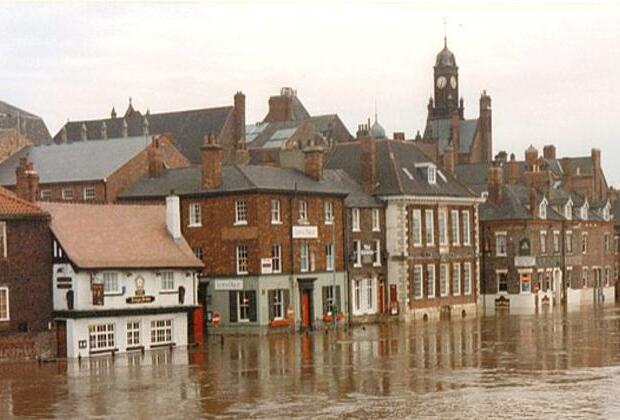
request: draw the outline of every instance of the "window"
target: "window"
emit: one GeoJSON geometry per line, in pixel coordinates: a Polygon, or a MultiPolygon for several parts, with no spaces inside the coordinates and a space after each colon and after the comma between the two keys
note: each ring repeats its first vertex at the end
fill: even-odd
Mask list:
{"type": "Polygon", "coordinates": [[[467,209],[462,212],[462,224],[463,228],[462,232],[463,240],[463,245],[466,246],[470,246],[471,244],[471,236],[470,217],[470,213],[467,209]]]}
{"type": "Polygon", "coordinates": [[[327,201],[325,202],[324,203],[324,212],[325,224],[332,224],[334,220],[333,209],[333,204],[331,201],[327,201]]]}
{"type": "Polygon", "coordinates": [[[361,267],[362,263],[361,254],[361,241],[357,240],[353,240],[353,245],[354,267],[361,267]]]}
{"type": "Polygon", "coordinates": [[[164,344],[172,342],[172,319],[165,319],[163,320],[155,320],[151,321],[151,344],[164,344]]]}
{"type": "Polygon", "coordinates": [[[573,247],[572,232],[570,231],[566,231],[565,244],[566,248],[566,252],[570,254],[571,253],[573,252],[573,247]]]}
{"type": "Polygon", "coordinates": [[[354,314],[359,315],[367,314],[376,312],[374,300],[375,298],[374,279],[369,278],[367,279],[362,279],[354,280],[353,285],[353,306],[354,314]]]}
{"type": "Polygon", "coordinates": [[[119,283],[118,278],[118,273],[114,272],[107,272],[103,274],[104,293],[109,294],[113,294],[120,293],[119,283]]]}
{"type": "Polygon", "coordinates": [[[607,267],[605,269],[605,286],[610,286],[610,269],[611,268],[607,267]]]}
{"type": "Polygon", "coordinates": [[[161,275],[161,289],[166,291],[173,290],[174,290],[175,287],[174,282],[174,272],[162,272],[161,275]]]}
{"type": "Polygon", "coordinates": [[[127,346],[140,346],[140,321],[127,321],[127,346]]]}
{"type": "Polygon", "coordinates": [[[245,291],[238,292],[238,313],[237,313],[239,321],[244,321],[246,322],[250,320],[249,316],[250,304],[250,296],[247,295],[245,291]]]}
{"type": "Polygon", "coordinates": [[[531,291],[531,273],[521,273],[520,276],[521,293],[530,293],[531,291]]]}
{"type": "Polygon", "coordinates": [[[83,199],[86,200],[94,200],[95,198],[95,188],[91,186],[87,187],[84,187],[83,192],[83,199]]]}
{"type": "Polygon", "coordinates": [[[307,201],[303,200],[302,199],[299,203],[298,214],[298,218],[300,223],[307,223],[308,221],[308,206],[307,201]]]}
{"type": "Polygon", "coordinates": [[[48,189],[42,189],[40,192],[40,197],[42,201],[48,201],[52,199],[52,191],[48,189]]]}
{"type": "Polygon", "coordinates": [[[463,266],[463,290],[465,295],[470,295],[472,290],[471,264],[472,263],[466,262],[463,266]]]}
{"type": "Polygon", "coordinates": [[[588,206],[587,201],[580,209],[580,216],[582,220],[588,220],[588,206]]]}
{"type": "Polygon", "coordinates": [[[553,245],[555,255],[560,253],[560,233],[556,231],[554,231],[553,234],[553,245]]]}
{"type": "Polygon", "coordinates": [[[333,271],[334,269],[334,247],[333,243],[330,243],[325,246],[326,251],[326,271],[333,271]]]}
{"type": "Polygon", "coordinates": [[[248,274],[248,245],[238,245],[236,251],[236,264],[237,274],[248,274]]]}
{"type": "Polygon", "coordinates": [[[303,272],[307,272],[309,269],[309,258],[308,245],[305,241],[300,244],[300,271],[303,272]]]}
{"type": "Polygon", "coordinates": [[[105,350],[114,349],[115,343],[115,337],[114,326],[113,322],[108,324],[89,325],[89,338],[90,350],[105,350]]]}
{"type": "Polygon", "coordinates": [[[6,287],[0,287],[0,321],[7,321],[10,319],[9,308],[9,289],[6,287]]]}
{"type": "Polygon", "coordinates": [[[571,210],[572,206],[572,202],[570,201],[564,205],[564,215],[567,220],[571,220],[572,218],[572,212],[571,210]]]}
{"type": "Polygon", "coordinates": [[[545,231],[541,231],[540,234],[540,252],[543,254],[547,253],[546,252],[546,248],[547,232],[545,231]]]}
{"type": "Polygon", "coordinates": [[[508,293],[508,273],[504,271],[503,271],[496,273],[497,279],[497,292],[500,293],[508,293]]]}
{"type": "Polygon", "coordinates": [[[277,289],[269,292],[271,295],[270,303],[271,301],[271,313],[270,319],[280,320],[284,319],[285,315],[285,302],[284,295],[285,290],[281,289],[277,289]]]}
{"type": "Polygon", "coordinates": [[[544,200],[540,203],[539,208],[539,218],[542,219],[546,219],[547,215],[547,208],[546,203],[544,200]]]}
{"type": "Polygon", "coordinates": [[[203,252],[201,247],[195,247],[191,249],[196,257],[197,258],[201,260],[203,259],[203,252]]]}
{"type": "Polygon", "coordinates": [[[433,166],[428,166],[428,183],[432,185],[436,183],[436,168],[433,166]]]}
{"type": "Polygon", "coordinates": [[[247,224],[247,205],[246,201],[242,200],[240,200],[235,202],[235,224],[247,224]]]}
{"type": "Polygon", "coordinates": [[[448,245],[447,224],[447,217],[446,210],[444,209],[440,209],[438,214],[439,226],[439,243],[442,247],[444,245],[448,245]]]}
{"type": "Polygon", "coordinates": [[[507,241],[506,234],[502,233],[502,234],[497,233],[495,237],[496,243],[496,256],[506,256],[507,254],[507,250],[506,243],[507,241]]]}
{"type": "Polygon", "coordinates": [[[242,322],[257,322],[256,301],[256,291],[252,290],[244,290],[242,291],[229,291],[229,315],[231,323],[242,322]]]}
{"type": "Polygon", "coordinates": [[[461,293],[461,267],[460,263],[454,263],[453,265],[452,278],[452,294],[455,295],[460,295],[461,293]]]}
{"type": "Polygon", "coordinates": [[[357,232],[361,231],[360,230],[360,209],[358,208],[353,208],[352,211],[352,231],[357,232]]]}
{"type": "Polygon", "coordinates": [[[583,267],[582,270],[582,287],[587,287],[588,277],[588,271],[587,267],[583,267]]]}
{"type": "Polygon", "coordinates": [[[280,201],[276,199],[272,199],[271,202],[271,223],[274,224],[280,224],[281,222],[281,216],[280,201]]]}
{"type": "Polygon", "coordinates": [[[606,234],[604,236],[604,248],[605,252],[609,252],[610,241],[609,240],[609,236],[610,235],[606,234]]]}
{"type": "Polygon", "coordinates": [[[550,271],[546,271],[544,275],[544,278],[542,287],[544,292],[551,290],[553,290],[551,279],[551,273],[550,271]]]}
{"type": "Polygon", "coordinates": [[[427,246],[434,246],[434,213],[432,209],[426,209],[425,212],[425,240],[427,246]]]}
{"type": "Polygon", "coordinates": [[[7,258],[7,235],[6,222],[4,221],[0,221],[0,256],[3,258],[7,258]]]}
{"type": "Polygon", "coordinates": [[[189,206],[189,222],[188,226],[191,227],[198,227],[202,226],[202,224],[201,207],[199,203],[190,203],[189,206]]]}
{"type": "Polygon", "coordinates": [[[323,314],[325,315],[339,313],[339,308],[338,304],[339,302],[339,286],[322,286],[323,308],[323,314]]]}
{"type": "Polygon", "coordinates": [[[422,265],[415,265],[414,267],[413,278],[413,287],[414,295],[415,299],[420,299],[423,297],[422,280],[422,265]]]}
{"type": "Polygon", "coordinates": [[[585,254],[587,253],[588,244],[588,240],[587,233],[583,232],[585,233],[582,233],[582,244],[581,242],[582,253],[585,254]]]}
{"type": "Polygon", "coordinates": [[[458,210],[452,210],[451,213],[451,237],[452,245],[459,245],[460,241],[459,222],[459,214],[458,210]]]}
{"type": "Polygon", "coordinates": [[[449,268],[448,264],[441,264],[440,267],[440,292],[441,296],[447,296],[448,294],[449,278],[449,268]]]}
{"type": "Polygon", "coordinates": [[[380,209],[376,208],[372,208],[372,229],[375,233],[380,231],[380,209]]]}
{"type": "Polygon", "coordinates": [[[430,298],[434,298],[436,294],[435,293],[435,265],[427,265],[427,296],[430,298]]]}
{"type": "Polygon", "coordinates": [[[414,246],[422,246],[421,233],[421,209],[413,209],[412,214],[412,241],[414,246]]]}
{"type": "Polygon", "coordinates": [[[571,287],[571,285],[574,289],[576,285],[573,283],[572,278],[572,267],[566,269],[566,276],[565,283],[567,287],[571,287]]]}
{"type": "Polygon", "coordinates": [[[73,189],[68,189],[68,188],[66,189],[62,189],[62,199],[65,200],[73,200],[74,198],[74,193],[73,189]]]}
{"type": "Polygon", "coordinates": [[[374,240],[373,255],[373,266],[377,267],[381,266],[381,241],[379,240],[374,240]]]}
{"type": "Polygon", "coordinates": [[[58,242],[55,239],[52,241],[53,245],[53,257],[56,258],[63,258],[63,252],[62,248],[58,242]]]}
{"type": "Polygon", "coordinates": [[[273,273],[280,273],[282,268],[281,267],[281,246],[278,244],[274,244],[271,248],[272,270],[273,273]]]}

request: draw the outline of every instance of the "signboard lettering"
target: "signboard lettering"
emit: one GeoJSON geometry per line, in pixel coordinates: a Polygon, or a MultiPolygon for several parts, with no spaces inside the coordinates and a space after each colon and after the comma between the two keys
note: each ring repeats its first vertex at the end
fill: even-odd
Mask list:
{"type": "Polygon", "coordinates": [[[293,226],[292,231],[292,235],[294,239],[318,239],[318,230],[317,226],[293,226]]]}
{"type": "Polygon", "coordinates": [[[215,280],[214,287],[215,290],[223,291],[230,290],[243,290],[243,280],[239,279],[227,279],[225,280],[215,280]]]}
{"type": "Polygon", "coordinates": [[[272,274],[273,272],[272,259],[270,258],[261,258],[261,273],[264,274],[272,274]]]}

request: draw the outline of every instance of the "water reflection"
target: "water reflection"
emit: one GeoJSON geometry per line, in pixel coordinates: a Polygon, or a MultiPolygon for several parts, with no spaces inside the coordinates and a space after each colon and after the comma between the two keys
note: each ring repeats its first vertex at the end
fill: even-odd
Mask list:
{"type": "Polygon", "coordinates": [[[615,390],[620,384],[620,306],[603,310],[585,308],[582,312],[565,314],[558,312],[526,316],[503,315],[450,322],[372,326],[344,331],[303,335],[213,339],[202,349],[138,353],[115,358],[101,358],[40,366],[29,364],[0,365],[0,417],[25,416],[147,418],[189,418],[220,415],[242,417],[324,416],[383,417],[390,416],[435,415],[443,418],[566,415],[577,417],[620,417],[620,404],[615,398],[615,390]]]}

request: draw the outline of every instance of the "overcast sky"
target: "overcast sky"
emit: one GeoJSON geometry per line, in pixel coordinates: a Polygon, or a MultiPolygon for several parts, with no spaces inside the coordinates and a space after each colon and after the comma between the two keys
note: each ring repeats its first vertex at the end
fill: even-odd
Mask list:
{"type": "Polygon", "coordinates": [[[235,91],[242,90],[247,96],[247,122],[260,121],[266,113],[268,97],[284,86],[292,86],[311,114],[338,113],[353,134],[360,123],[373,114],[376,100],[380,120],[388,133],[404,130],[409,138],[424,127],[427,101],[432,92],[432,67],[437,53],[443,46],[444,16],[447,20],[448,46],[456,54],[466,118],[478,116],[478,97],[485,88],[493,100],[494,153],[503,149],[522,158],[525,148],[532,143],[541,151],[544,144],[556,143],[559,155],[589,155],[591,147],[600,147],[608,181],[616,187],[620,182],[620,120],[620,5],[484,5],[384,3],[263,3],[259,4],[69,3],[0,4],[0,99],[44,117],[53,136],[66,120],[103,118],[114,105],[119,113],[125,110],[130,95],[137,110],[156,112],[231,105],[235,91]]]}

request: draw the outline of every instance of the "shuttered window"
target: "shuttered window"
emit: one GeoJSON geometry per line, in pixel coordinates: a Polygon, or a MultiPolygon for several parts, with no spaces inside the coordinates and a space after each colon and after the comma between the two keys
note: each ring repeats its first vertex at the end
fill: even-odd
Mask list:
{"type": "Polygon", "coordinates": [[[256,291],[246,290],[248,291],[229,291],[229,319],[231,323],[242,322],[256,322],[257,318],[256,291]]]}
{"type": "Polygon", "coordinates": [[[286,311],[289,304],[289,290],[285,289],[277,289],[268,291],[269,311],[269,320],[283,320],[286,316],[286,311]]]}

